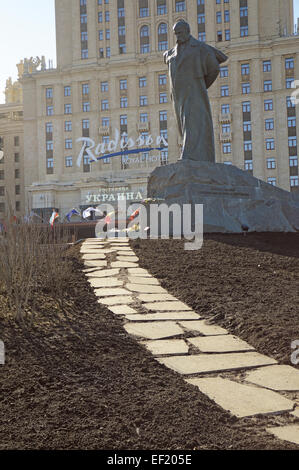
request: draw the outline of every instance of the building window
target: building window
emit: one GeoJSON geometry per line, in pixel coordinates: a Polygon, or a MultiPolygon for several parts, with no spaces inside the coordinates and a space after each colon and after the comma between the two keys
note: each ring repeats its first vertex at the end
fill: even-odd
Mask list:
{"type": "Polygon", "coordinates": [[[82,95],[88,95],[89,93],[89,84],[82,84],[82,95]]]}
{"type": "Polygon", "coordinates": [[[125,54],[126,52],[126,44],[119,44],[119,53],[121,54],[125,54]]]}
{"type": "Polygon", "coordinates": [[[250,83],[242,83],[242,94],[249,94],[250,92],[250,83]]]}
{"type": "Polygon", "coordinates": [[[101,92],[108,92],[109,88],[108,82],[101,82],[101,92]]]}
{"type": "Polygon", "coordinates": [[[158,50],[160,51],[164,51],[168,49],[168,41],[159,41],[158,46],[158,50]]]}
{"type": "Polygon", "coordinates": [[[199,32],[198,35],[198,40],[204,42],[206,41],[206,33],[204,32],[199,32]]]}
{"type": "Polygon", "coordinates": [[[47,99],[52,98],[53,98],[53,89],[51,88],[46,88],[46,97],[47,99]]]}
{"type": "Polygon", "coordinates": [[[104,58],[104,50],[105,49],[101,48],[99,50],[99,56],[100,58],[104,58]]]}
{"type": "Polygon", "coordinates": [[[243,17],[248,17],[248,7],[246,6],[244,7],[240,7],[240,15],[241,19],[243,17]]]}
{"type": "Polygon", "coordinates": [[[121,36],[125,36],[125,26],[119,26],[118,29],[118,35],[121,36]]]}
{"type": "Polygon", "coordinates": [[[127,90],[127,79],[121,79],[120,82],[120,90],[127,90]]]}
{"type": "Polygon", "coordinates": [[[148,121],[148,113],[141,113],[140,116],[140,122],[143,123],[147,123],[148,121]]]}
{"type": "Polygon", "coordinates": [[[292,88],[292,83],[294,82],[294,78],[286,78],[286,88],[288,89],[292,88]]]}
{"type": "Polygon", "coordinates": [[[266,119],[265,122],[265,129],[266,131],[271,130],[275,129],[274,128],[274,119],[266,119]]]}
{"type": "Polygon", "coordinates": [[[166,103],[168,102],[167,97],[167,93],[160,93],[159,96],[159,103],[162,104],[166,103]]]}
{"type": "Polygon", "coordinates": [[[224,143],[222,146],[222,148],[223,154],[227,154],[231,153],[231,144],[229,143],[224,143]]]}
{"type": "Polygon", "coordinates": [[[268,92],[272,91],[272,80],[265,80],[264,83],[264,92],[268,92]]]}
{"type": "Polygon", "coordinates": [[[106,40],[110,40],[110,29],[106,29],[106,40]]]}
{"type": "Polygon", "coordinates": [[[82,129],[89,129],[90,125],[90,123],[89,119],[85,119],[83,120],[82,121],[82,129]]]}
{"type": "Polygon", "coordinates": [[[139,12],[139,16],[142,17],[148,17],[149,15],[149,8],[140,8],[139,12]]]}
{"type": "Polygon", "coordinates": [[[247,121],[243,122],[243,131],[246,132],[251,132],[251,121],[247,121]]]}
{"type": "Polygon", "coordinates": [[[127,125],[127,115],[121,115],[120,118],[120,125],[127,125]]]}
{"type": "Polygon", "coordinates": [[[198,24],[205,24],[205,14],[198,14],[198,19],[197,17],[198,21],[198,24]]]}
{"type": "Polygon", "coordinates": [[[242,77],[244,75],[249,75],[250,73],[250,65],[248,64],[241,64],[241,73],[242,77]]]}
{"type": "Polygon", "coordinates": [[[65,166],[68,167],[72,167],[73,165],[73,161],[72,156],[66,156],[65,159],[65,166]]]}
{"type": "Polygon", "coordinates": [[[110,119],[106,117],[103,117],[101,121],[103,127],[109,127],[110,123],[110,119]]]}
{"type": "Polygon", "coordinates": [[[118,8],[118,18],[125,17],[125,9],[123,8],[118,8]]]}
{"type": "Polygon", "coordinates": [[[166,74],[161,74],[163,75],[159,75],[158,80],[159,85],[166,85],[167,81],[167,77],[166,74]]]}
{"type": "MultiPolygon", "coordinates": [[[[15,153],[14,156],[15,163],[19,163],[20,162],[20,158],[19,153],[15,153]]],[[[3,162],[3,159],[2,160],[3,162]]]]}
{"type": "Polygon", "coordinates": [[[224,66],[220,67],[220,76],[221,78],[228,77],[228,66],[224,66]]]}
{"type": "Polygon", "coordinates": [[[110,22],[110,12],[109,11],[105,11],[105,22],[110,22]]]}
{"type": "Polygon", "coordinates": [[[110,47],[106,47],[106,57],[109,58],[110,58],[111,54],[110,49],[110,47]]]}
{"type": "Polygon", "coordinates": [[[216,22],[217,24],[221,24],[222,22],[222,16],[221,12],[217,11],[219,12],[216,12],[216,22]]]}
{"type": "Polygon", "coordinates": [[[276,167],[276,160],[273,158],[268,158],[267,161],[267,169],[275,169],[276,167]]]}
{"type": "Polygon", "coordinates": [[[88,49],[82,49],[81,52],[81,59],[87,59],[88,57],[88,49]]]}
{"type": "Polygon", "coordinates": [[[88,40],[88,33],[87,31],[83,31],[82,33],[81,31],[81,42],[89,41],[88,40]]]}
{"type": "Polygon", "coordinates": [[[160,122],[163,121],[167,121],[167,111],[160,111],[159,114],[159,118],[160,122]]]}
{"type": "Polygon", "coordinates": [[[269,139],[266,139],[266,150],[274,150],[275,148],[275,142],[273,138],[269,139]]]}
{"type": "Polygon", "coordinates": [[[164,5],[157,5],[157,15],[162,15],[167,14],[167,8],[166,4],[162,4],[164,5]]]}
{"type": "Polygon", "coordinates": [[[65,121],[65,123],[64,128],[66,132],[68,132],[72,131],[72,121],[65,121]]]}
{"type": "Polygon", "coordinates": [[[272,68],[271,60],[265,60],[267,61],[263,61],[263,72],[269,72],[273,69],[272,68]]]}
{"type": "Polygon", "coordinates": [[[288,128],[295,127],[296,127],[296,117],[288,117],[288,128]]]}
{"type": "Polygon", "coordinates": [[[64,95],[65,97],[70,96],[71,96],[71,87],[69,86],[65,86],[64,89],[64,95]]]}
{"type": "Polygon", "coordinates": [[[161,166],[166,165],[167,165],[168,161],[168,150],[162,150],[160,154],[160,160],[161,166]]]}
{"type": "Polygon", "coordinates": [[[127,108],[128,106],[128,98],[126,97],[121,97],[120,100],[120,107],[123,108],[127,108]]]}
{"type": "Polygon", "coordinates": [[[271,99],[267,100],[264,100],[264,110],[267,111],[273,110],[273,100],[271,99]]]}
{"type": "Polygon", "coordinates": [[[222,42],[222,31],[217,31],[217,42],[222,42]]]}
{"type": "Polygon", "coordinates": [[[285,69],[294,69],[294,58],[286,58],[285,61],[285,69]]]}
{"type": "Polygon", "coordinates": [[[80,20],[81,24],[86,24],[87,22],[87,15],[85,14],[81,14],[80,16],[80,20]]]}
{"type": "Polygon", "coordinates": [[[252,151],[252,141],[244,141],[244,149],[245,153],[247,151],[252,151]]]}
{"type": "Polygon", "coordinates": [[[146,77],[140,77],[139,80],[139,88],[146,87],[147,85],[147,81],[146,77]]]}
{"type": "Polygon", "coordinates": [[[71,114],[72,112],[72,108],[71,104],[65,104],[64,107],[64,114],[71,114]]]}
{"type": "Polygon", "coordinates": [[[53,106],[47,106],[47,110],[46,114],[49,116],[55,115],[54,114],[54,110],[53,106]]]}
{"type": "Polygon", "coordinates": [[[83,112],[90,112],[90,103],[88,102],[83,102],[83,107],[82,105],[83,112]]]}
{"type": "Polygon", "coordinates": [[[298,157],[296,156],[290,156],[289,159],[289,166],[292,167],[297,167],[298,165],[298,157]]]}
{"type": "Polygon", "coordinates": [[[19,169],[15,169],[15,179],[19,179],[20,177],[20,170],[19,169]]]}
{"type": "Polygon", "coordinates": [[[149,44],[143,44],[142,46],[141,44],[140,53],[143,54],[148,53],[150,52],[150,48],[149,44]]]}
{"type": "Polygon", "coordinates": [[[276,186],[276,178],[274,177],[268,177],[267,179],[267,183],[273,185],[271,186],[276,186]]]}
{"type": "Polygon", "coordinates": [[[49,151],[53,150],[53,141],[47,141],[46,144],[46,150],[49,151]]]}
{"type": "Polygon", "coordinates": [[[224,13],[224,22],[230,22],[230,12],[229,10],[225,10],[224,13]]]}
{"type": "Polygon", "coordinates": [[[102,12],[98,12],[98,22],[101,23],[103,22],[103,13],[102,12]]]}
{"type": "Polygon", "coordinates": [[[99,30],[99,39],[100,41],[104,39],[103,30],[99,30]]]}
{"type": "Polygon", "coordinates": [[[299,177],[297,176],[291,176],[290,179],[290,186],[293,187],[298,187],[299,185],[299,177]]]}
{"type": "Polygon", "coordinates": [[[102,112],[104,110],[108,110],[109,108],[109,104],[108,100],[102,100],[101,103],[101,108],[102,112]]]}
{"type": "Polygon", "coordinates": [[[286,98],[287,108],[294,107],[295,107],[295,98],[290,96],[289,96],[286,98]]]}
{"type": "Polygon", "coordinates": [[[185,1],[176,1],[176,12],[181,12],[186,10],[186,8],[185,1]]]}
{"type": "Polygon", "coordinates": [[[147,96],[145,95],[142,96],[141,95],[139,100],[140,106],[147,106],[148,102],[147,96]]]}
{"type": "Polygon", "coordinates": [[[247,37],[248,35],[248,26],[241,26],[240,29],[240,36],[243,37],[247,37]]]}
{"type": "Polygon", "coordinates": [[[221,113],[222,115],[229,114],[230,112],[230,105],[228,104],[225,104],[221,105],[221,113]]]}
{"type": "Polygon", "coordinates": [[[222,129],[222,133],[225,134],[229,134],[231,130],[231,128],[230,124],[222,124],[221,129],[222,129]]]}
{"type": "Polygon", "coordinates": [[[289,137],[288,140],[288,145],[289,149],[291,147],[296,147],[297,145],[297,137],[295,136],[291,136],[293,137],[289,137]]]}
{"type": "Polygon", "coordinates": [[[65,139],[65,149],[72,149],[72,139],[65,139]]]}
{"type": "Polygon", "coordinates": [[[230,40],[230,29],[226,29],[225,32],[225,40],[228,41],[230,40]]]}
{"type": "Polygon", "coordinates": [[[227,86],[221,86],[221,95],[222,97],[229,96],[229,87],[227,86]]]}
{"type": "Polygon", "coordinates": [[[242,109],[243,113],[249,113],[251,110],[251,103],[249,102],[243,102],[242,105],[242,109]]]}
{"type": "Polygon", "coordinates": [[[252,171],[253,169],[253,161],[251,160],[245,160],[244,165],[244,169],[247,171],[252,171]]]}

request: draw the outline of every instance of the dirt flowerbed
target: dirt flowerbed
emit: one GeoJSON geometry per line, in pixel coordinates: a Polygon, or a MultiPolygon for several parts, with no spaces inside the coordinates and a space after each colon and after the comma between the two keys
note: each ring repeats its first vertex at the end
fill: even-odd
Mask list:
{"type": "Polygon", "coordinates": [[[225,234],[205,235],[202,249],[195,251],[185,251],[183,241],[177,240],[148,240],[134,241],[132,245],[140,259],[140,266],[145,268],[162,281],[161,285],[174,295],[189,305],[204,317],[226,328],[232,333],[247,341],[259,351],[274,358],[282,363],[292,365],[290,361],[292,341],[299,340],[299,233],[291,234],[261,234],[233,235],[225,234]]]}
{"type": "MultiPolygon", "coordinates": [[[[175,373],[161,365],[121,327],[124,321],[99,304],[83,273],[78,247],[73,247],[67,253],[72,265],[63,311],[54,298],[41,286],[35,297],[35,316],[23,325],[17,325],[9,310],[5,293],[0,293],[0,338],[4,341],[6,350],[6,364],[0,367],[0,449],[276,449],[299,449],[294,445],[281,441],[266,433],[264,423],[271,425],[272,418],[236,419],[224,411],[175,373]]],[[[253,344],[262,352],[270,353],[271,345],[277,345],[271,354],[287,362],[290,340],[298,336],[298,312],[292,287],[298,278],[298,257],[261,251],[255,247],[225,241],[216,237],[206,240],[203,251],[185,254],[179,241],[145,241],[133,243],[144,267],[159,277],[170,291],[209,317],[218,315],[217,321],[253,344]],[[262,268],[255,266],[259,258],[262,268]],[[274,320],[281,314],[280,322],[274,320]]]]}

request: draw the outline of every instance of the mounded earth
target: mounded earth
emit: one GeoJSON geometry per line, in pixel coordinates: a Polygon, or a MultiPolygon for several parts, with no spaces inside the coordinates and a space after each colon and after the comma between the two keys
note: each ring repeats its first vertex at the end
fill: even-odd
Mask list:
{"type": "MultiPolygon", "coordinates": [[[[17,326],[11,315],[4,293],[0,294],[0,337],[6,346],[6,365],[0,367],[1,416],[0,425],[0,449],[230,449],[299,449],[296,445],[279,440],[265,431],[265,427],[277,424],[277,417],[236,419],[216,405],[177,374],[161,365],[122,328],[123,320],[98,303],[93,291],[82,272],[83,264],[79,252],[80,246],[70,248],[68,255],[73,267],[65,297],[65,311],[61,312],[55,301],[41,286],[38,294],[37,311],[32,325],[17,326]]],[[[299,234],[250,234],[246,235],[210,235],[205,238],[203,248],[197,252],[184,251],[182,240],[146,240],[130,242],[140,259],[140,266],[147,269],[160,280],[163,287],[207,318],[247,341],[259,351],[290,365],[291,341],[299,338],[298,286],[299,276],[299,234]]],[[[284,424],[284,416],[278,418],[284,424]]]]}

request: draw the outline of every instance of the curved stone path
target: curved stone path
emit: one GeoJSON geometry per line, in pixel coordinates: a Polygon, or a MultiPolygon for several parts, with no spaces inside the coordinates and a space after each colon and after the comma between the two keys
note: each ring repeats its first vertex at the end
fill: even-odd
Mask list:
{"type": "Polygon", "coordinates": [[[186,381],[196,387],[224,409],[239,418],[261,415],[286,414],[287,424],[265,428],[276,437],[299,444],[299,426],[294,418],[299,418],[299,371],[291,366],[278,365],[276,360],[258,353],[253,347],[217,325],[210,325],[188,306],[167,292],[151,274],[139,267],[137,255],[130,247],[128,238],[105,239],[86,239],[81,246],[81,252],[85,267],[84,271],[101,304],[105,305],[113,314],[124,316],[124,329],[153,354],[157,361],[182,375],[186,381]]]}

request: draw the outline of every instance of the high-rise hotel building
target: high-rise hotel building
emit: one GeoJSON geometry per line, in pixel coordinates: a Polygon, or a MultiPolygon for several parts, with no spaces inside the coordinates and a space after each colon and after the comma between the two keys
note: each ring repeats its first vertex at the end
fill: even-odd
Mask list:
{"type": "Polygon", "coordinates": [[[193,36],[222,50],[230,59],[221,66],[220,75],[209,91],[213,115],[217,161],[235,165],[261,179],[287,190],[297,190],[298,184],[297,132],[296,107],[291,97],[292,83],[299,75],[299,36],[293,35],[293,0],[56,0],[57,69],[23,74],[24,120],[25,183],[29,209],[46,212],[55,207],[65,213],[73,207],[85,207],[126,197],[131,202],[146,196],[147,178],[156,166],[177,161],[180,152],[176,126],[170,98],[167,68],[163,61],[163,52],[176,44],[172,28],[177,19],[184,18],[190,25],[193,36]]]}

